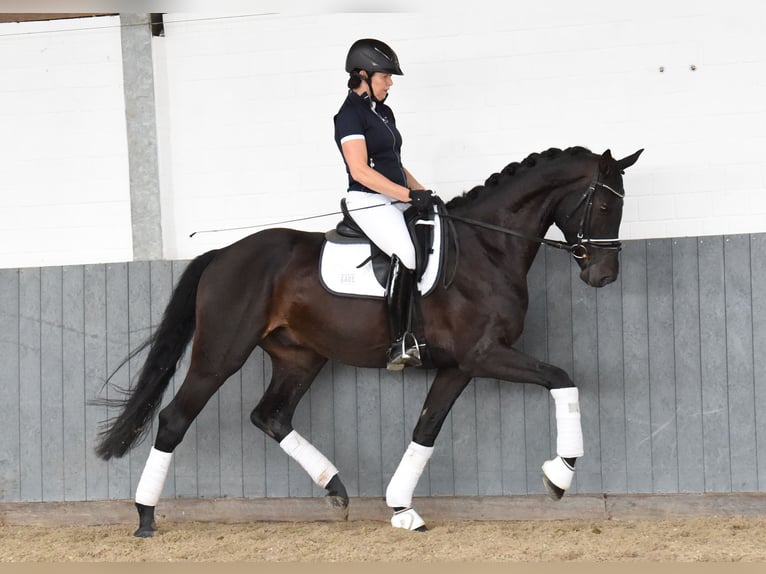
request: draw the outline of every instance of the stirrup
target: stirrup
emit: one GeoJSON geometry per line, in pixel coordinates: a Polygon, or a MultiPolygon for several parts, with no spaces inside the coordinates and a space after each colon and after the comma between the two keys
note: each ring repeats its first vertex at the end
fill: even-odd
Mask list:
{"type": "Polygon", "coordinates": [[[408,332],[394,342],[389,350],[387,364],[387,369],[394,371],[402,370],[405,366],[417,367],[422,366],[419,344],[413,334],[408,332]]]}

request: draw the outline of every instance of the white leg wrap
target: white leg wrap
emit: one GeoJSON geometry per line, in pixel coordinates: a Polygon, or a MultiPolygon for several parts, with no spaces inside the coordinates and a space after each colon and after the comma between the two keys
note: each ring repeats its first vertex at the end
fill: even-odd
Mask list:
{"type": "Polygon", "coordinates": [[[162,492],[172,458],[173,454],[160,451],[152,447],[137,487],[135,501],[140,504],[153,507],[156,506],[162,492]]]}
{"type": "Polygon", "coordinates": [[[414,509],[408,507],[408,509],[395,513],[392,518],[391,521],[392,526],[396,528],[400,528],[408,530],[415,530],[425,525],[424,521],[414,509]]]}
{"type": "Polygon", "coordinates": [[[281,448],[291,457],[306,471],[317,485],[324,488],[338,472],[337,468],[319,451],[310,443],[303,438],[297,431],[293,430],[279,443],[281,448]]]}
{"type": "Polygon", "coordinates": [[[412,496],[418,481],[424,470],[433,452],[433,447],[426,447],[411,441],[386,490],[386,502],[389,507],[402,507],[409,508],[412,501],[412,496]]]}
{"type": "Polygon", "coordinates": [[[557,456],[552,460],[546,461],[542,466],[542,471],[551,482],[563,490],[568,490],[571,485],[574,473],[574,471],[561,457],[557,456]]]}
{"type": "Polygon", "coordinates": [[[584,455],[583,439],[579,403],[579,390],[575,387],[570,388],[552,389],[550,393],[555,401],[557,428],[557,453],[560,457],[569,458],[578,458],[584,455]]]}

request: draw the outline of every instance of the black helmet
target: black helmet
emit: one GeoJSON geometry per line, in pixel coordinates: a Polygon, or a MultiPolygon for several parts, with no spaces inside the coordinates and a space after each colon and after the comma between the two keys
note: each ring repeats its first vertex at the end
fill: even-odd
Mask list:
{"type": "Polygon", "coordinates": [[[345,70],[350,73],[355,70],[364,70],[371,74],[375,72],[379,72],[397,75],[403,75],[399,63],[397,55],[388,45],[381,41],[373,39],[360,39],[355,42],[349,50],[346,61],[345,70]]]}

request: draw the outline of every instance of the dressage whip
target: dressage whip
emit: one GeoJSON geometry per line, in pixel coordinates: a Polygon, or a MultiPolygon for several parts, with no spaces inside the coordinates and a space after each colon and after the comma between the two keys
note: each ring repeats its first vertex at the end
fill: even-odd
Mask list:
{"type": "MultiPolygon", "coordinates": [[[[198,234],[245,230],[246,229],[253,229],[300,222],[332,216],[343,215],[342,210],[329,213],[273,222],[261,224],[227,228],[194,231],[188,236],[191,238],[198,234]]],[[[351,212],[380,207],[391,203],[383,203],[369,206],[351,209],[347,210],[351,212]]],[[[402,203],[397,201],[396,203],[402,203]]]]}

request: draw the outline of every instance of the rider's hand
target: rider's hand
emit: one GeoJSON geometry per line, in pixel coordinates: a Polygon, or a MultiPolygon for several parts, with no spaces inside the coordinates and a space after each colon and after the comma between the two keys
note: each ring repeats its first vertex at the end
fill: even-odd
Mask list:
{"type": "Polygon", "coordinates": [[[415,189],[409,192],[410,203],[419,211],[424,211],[433,205],[435,195],[431,190],[415,189]]]}

